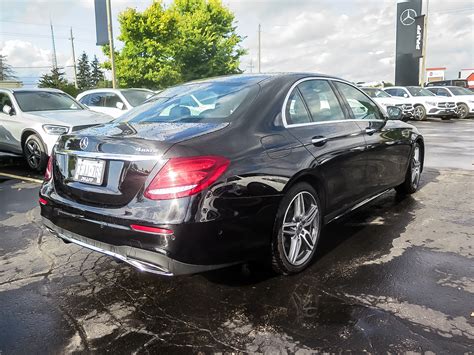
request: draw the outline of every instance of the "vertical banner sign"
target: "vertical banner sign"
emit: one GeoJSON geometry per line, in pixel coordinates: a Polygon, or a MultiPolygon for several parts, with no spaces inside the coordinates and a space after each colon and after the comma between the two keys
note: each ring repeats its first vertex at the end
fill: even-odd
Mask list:
{"type": "Polygon", "coordinates": [[[423,15],[421,16],[416,17],[415,22],[416,33],[415,48],[414,53],[415,57],[419,58],[423,56],[423,52],[424,34],[424,22],[425,16],[423,15]]]}
{"type": "Polygon", "coordinates": [[[95,0],[95,10],[96,32],[96,45],[104,45],[109,44],[109,40],[107,24],[107,11],[106,0],[95,0]]]}
{"type": "MultiPolygon", "coordinates": [[[[395,85],[418,85],[419,81],[419,59],[423,43],[422,40],[419,45],[420,50],[417,50],[417,17],[421,17],[422,5],[422,0],[400,0],[397,4],[397,12],[396,51],[395,74],[395,85]]],[[[423,28],[421,25],[421,31],[420,36],[423,36],[423,28]]]]}

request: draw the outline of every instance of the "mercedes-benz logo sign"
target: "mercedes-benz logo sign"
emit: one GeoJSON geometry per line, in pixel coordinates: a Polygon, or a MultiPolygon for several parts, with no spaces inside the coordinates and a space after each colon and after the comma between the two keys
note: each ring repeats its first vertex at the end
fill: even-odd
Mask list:
{"type": "Polygon", "coordinates": [[[82,150],[85,150],[87,148],[88,144],[88,139],[89,138],[85,137],[80,140],[79,145],[82,150]]]}
{"type": "Polygon", "coordinates": [[[416,16],[417,18],[417,14],[415,10],[413,9],[407,9],[403,11],[400,16],[400,21],[403,25],[407,26],[412,25],[415,21],[416,16]]]}

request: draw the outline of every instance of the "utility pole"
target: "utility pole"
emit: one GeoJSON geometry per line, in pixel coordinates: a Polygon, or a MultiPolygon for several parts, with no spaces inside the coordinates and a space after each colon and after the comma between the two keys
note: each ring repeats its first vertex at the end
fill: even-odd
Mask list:
{"type": "Polygon", "coordinates": [[[73,61],[74,77],[75,88],[77,89],[78,88],[77,77],[77,72],[76,61],[74,43],[74,39],[72,30],[72,26],[70,29],[70,38],[69,38],[71,42],[72,50],[73,61]]]}
{"type": "Polygon", "coordinates": [[[112,19],[111,6],[111,2],[110,0],[106,0],[107,12],[107,23],[109,40],[110,52],[110,56],[112,72],[112,85],[114,89],[117,87],[116,78],[115,62],[114,45],[113,40],[112,19]]]}
{"type": "Polygon", "coordinates": [[[250,62],[249,66],[250,70],[250,73],[253,73],[253,67],[254,67],[253,63],[253,59],[251,58],[250,57],[250,62]]]}
{"type": "Polygon", "coordinates": [[[50,24],[52,40],[52,51],[53,49],[52,58],[53,69],[57,69],[57,60],[55,44],[54,32],[52,22],[50,18],[50,24]]]}
{"type": "Polygon", "coordinates": [[[258,73],[261,73],[261,24],[259,24],[258,27],[258,73]]]}
{"type": "Polygon", "coordinates": [[[427,43],[427,38],[428,22],[429,4],[429,0],[426,0],[426,10],[424,20],[423,38],[422,57],[421,79],[421,81],[420,85],[422,86],[425,84],[426,76],[426,59],[427,47],[426,49],[427,43]]]}

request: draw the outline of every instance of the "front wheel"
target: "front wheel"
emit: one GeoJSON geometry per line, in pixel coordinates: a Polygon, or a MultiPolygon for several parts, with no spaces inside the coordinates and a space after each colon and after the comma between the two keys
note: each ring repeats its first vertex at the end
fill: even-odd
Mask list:
{"type": "Polygon", "coordinates": [[[420,121],[424,120],[426,117],[426,112],[425,108],[421,105],[416,105],[414,111],[414,116],[415,120],[420,121]]]}
{"type": "Polygon", "coordinates": [[[466,119],[469,113],[469,108],[466,104],[462,103],[461,103],[459,104],[458,105],[458,117],[461,119],[466,119]]]}
{"type": "Polygon", "coordinates": [[[415,143],[411,157],[409,166],[406,173],[405,180],[401,185],[395,187],[396,191],[400,194],[412,194],[417,191],[421,175],[421,168],[422,170],[421,163],[422,159],[421,150],[419,143],[415,143]]]}
{"type": "Polygon", "coordinates": [[[23,149],[23,153],[25,157],[29,167],[33,170],[39,171],[43,171],[47,164],[48,156],[44,145],[40,137],[35,134],[31,134],[26,140],[23,149]]]}
{"type": "Polygon", "coordinates": [[[298,183],[290,189],[283,198],[278,211],[275,223],[274,234],[272,241],[272,266],[274,271],[281,274],[286,275],[297,273],[306,268],[309,264],[314,256],[322,225],[322,218],[320,204],[318,196],[314,188],[310,185],[306,183],[298,183]]]}

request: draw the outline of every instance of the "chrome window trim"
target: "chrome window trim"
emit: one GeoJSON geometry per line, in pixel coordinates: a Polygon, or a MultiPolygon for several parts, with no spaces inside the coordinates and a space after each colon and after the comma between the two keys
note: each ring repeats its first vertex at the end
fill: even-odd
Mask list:
{"type": "Polygon", "coordinates": [[[73,155],[87,158],[96,159],[118,160],[123,161],[151,161],[155,160],[157,161],[162,159],[162,155],[143,155],[121,154],[117,154],[97,152],[80,151],[70,150],[55,150],[55,154],[60,154],[73,155]]]}
{"type": "MultiPolygon", "coordinates": [[[[281,111],[282,119],[283,124],[285,128],[301,127],[332,123],[353,122],[386,122],[382,119],[353,119],[335,120],[316,122],[305,123],[293,124],[288,124],[286,117],[286,107],[290,96],[296,86],[303,82],[311,80],[318,80],[335,81],[343,83],[349,85],[354,88],[360,91],[372,101],[374,101],[361,90],[347,81],[340,79],[335,78],[321,77],[316,76],[312,77],[308,77],[300,79],[293,84],[290,88],[286,95],[281,111]]],[[[383,115],[381,111],[382,117],[383,115]]]]}

